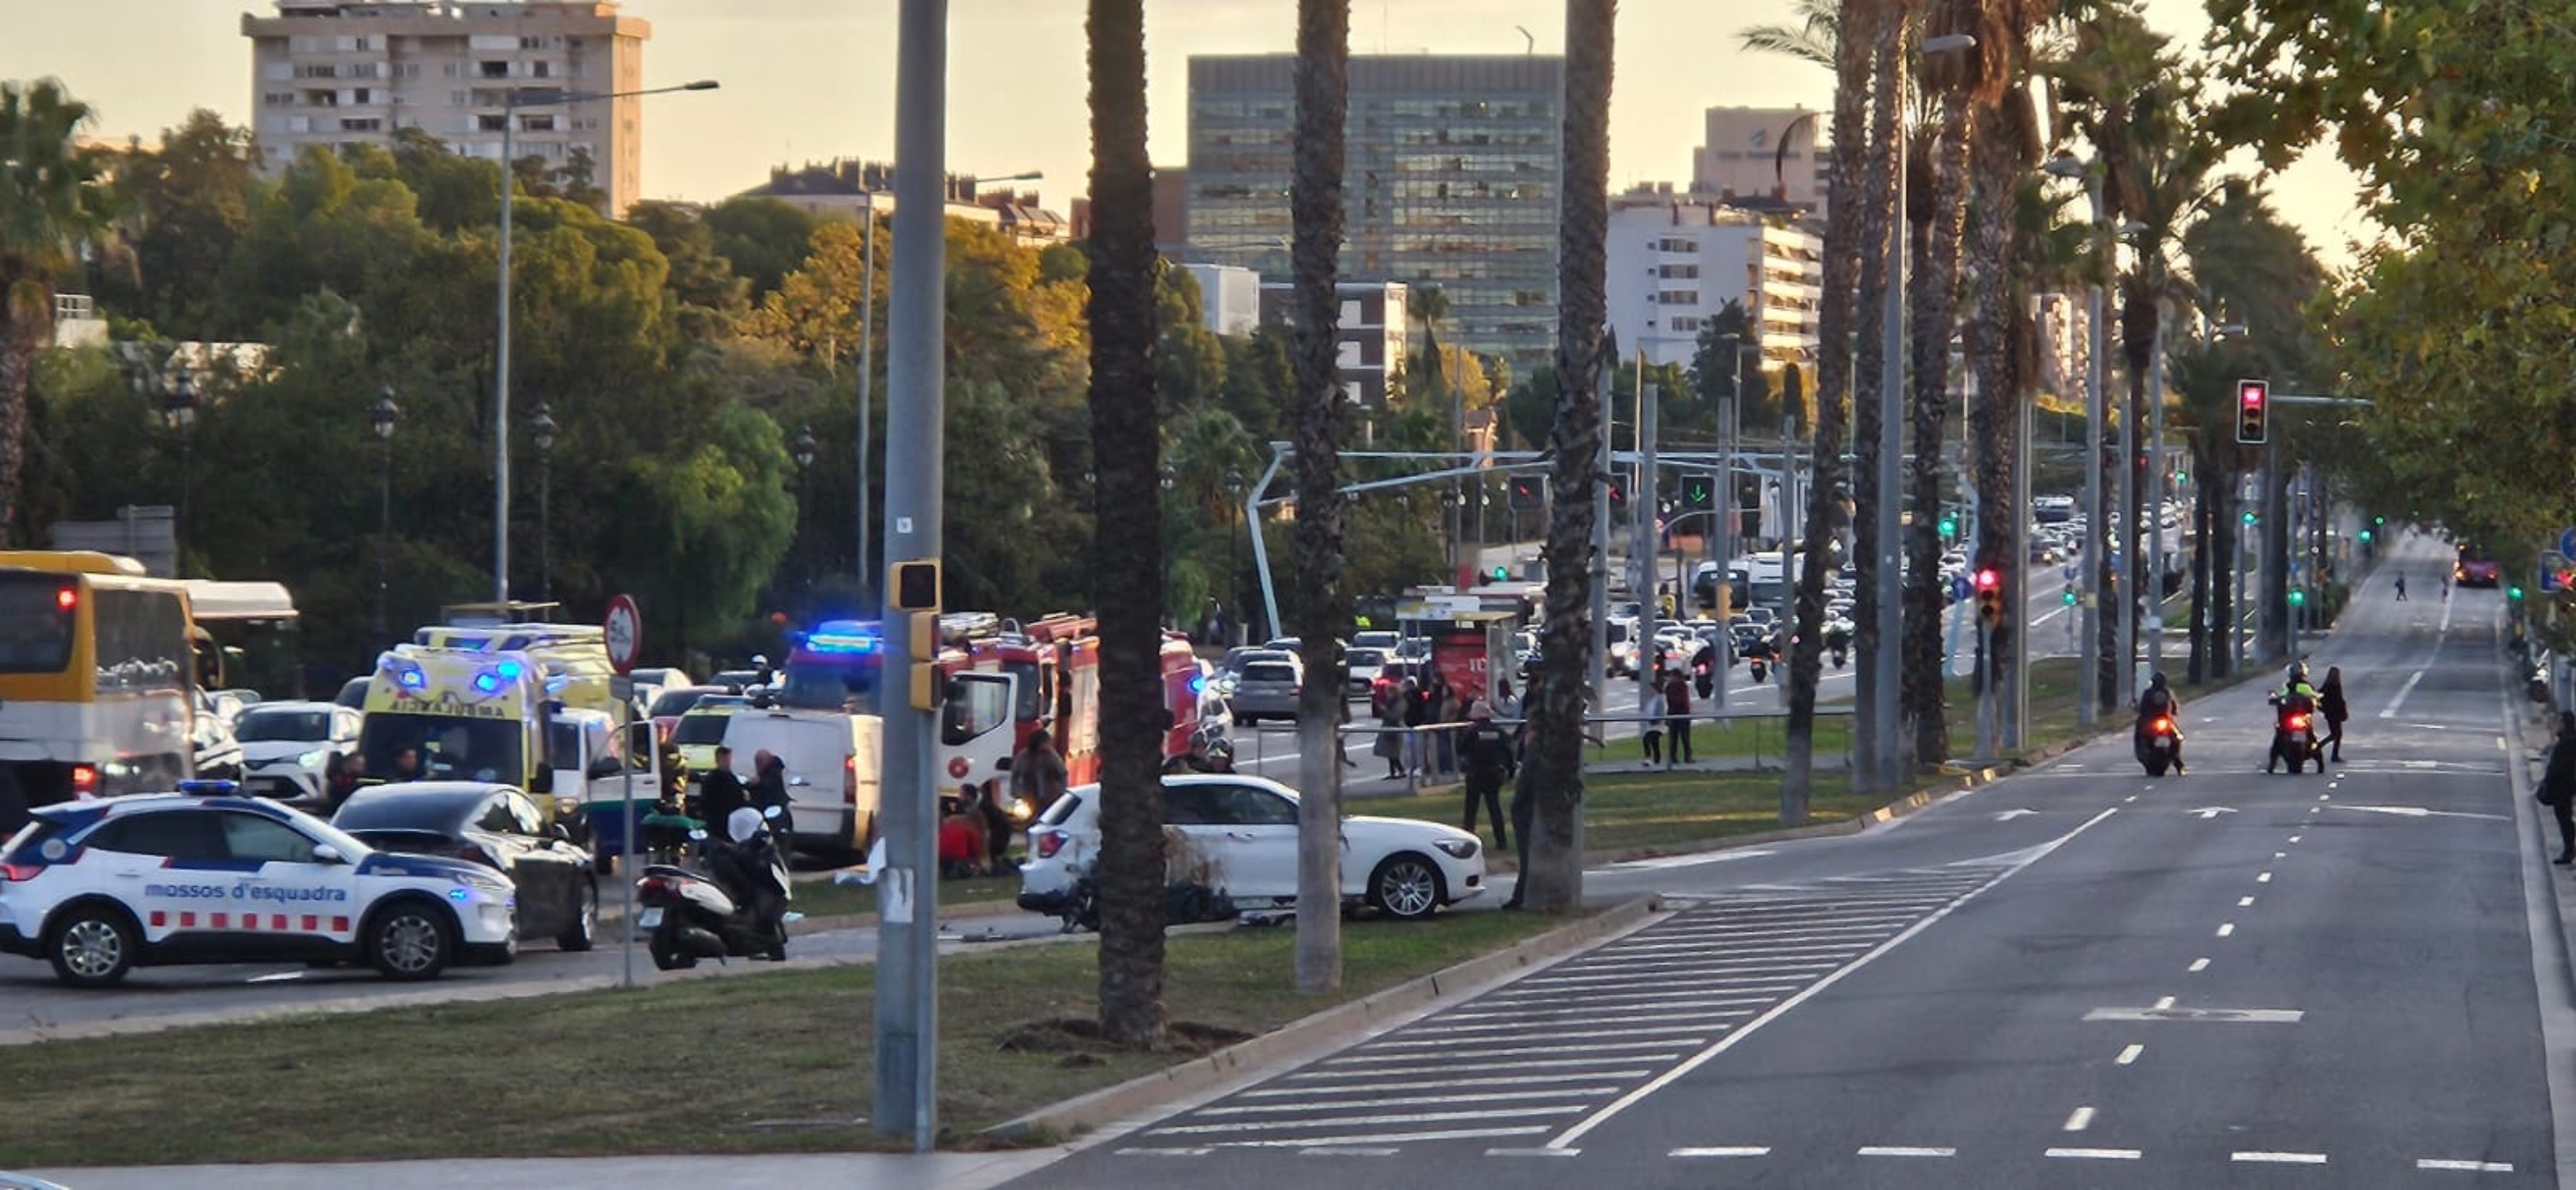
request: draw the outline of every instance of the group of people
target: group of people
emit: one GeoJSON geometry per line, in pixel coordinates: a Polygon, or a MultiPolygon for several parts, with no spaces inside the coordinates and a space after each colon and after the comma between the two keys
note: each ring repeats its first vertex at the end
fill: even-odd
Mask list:
{"type": "MultiPolygon", "coordinates": [[[[2321,686],[2311,686],[2304,662],[2290,666],[2283,686],[2268,693],[2269,702],[2282,711],[2311,713],[2323,722],[2324,730],[2318,742],[2330,761],[2341,762],[2340,748],[2349,716],[2349,705],[2339,667],[2329,666],[2321,686]]],[[[2164,672],[2153,673],[2148,687],[2140,694],[2136,707],[2136,737],[2142,741],[2149,736],[2156,721],[2165,717],[2179,722],[2180,704],[2164,672]]],[[[2177,774],[2186,771],[2180,746],[2181,735],[2177,726],[2172,761],[2177,774]]],[[[2277,746],[2267,749],[2266,772],[2276,772],[2281,750],[2277,746]]]]}
{"type": "MultiPolygon", "coordinates": [[[[1479,701],[1453,688],[1443,676],[1434,671],[1426,682],[1409,677],[1377,699],[1373,708],[1380,729],[1372,751],[1387,764],[1386,779],[1450,777],[1461,774],[1463,728],[1420,730],[1446,724],[1468,724],[1479,701]]],[[[1492,701],[1483,704],[1489,717],[1519,720],[1521,707],[1508,679],[1497,679],[1492,701]]]]}
{"type": "Polygon", "coordinates": [[[1660,763],[1669,768],[1678,763],[1692,763],[1695,759],[1691,731],[1692,681],[1683,670],[1668,668],[1659,662],[1650,674],[1640,712],[1644,719],[1641,734],[1644,758],[1650,764],[1660,763]]]}

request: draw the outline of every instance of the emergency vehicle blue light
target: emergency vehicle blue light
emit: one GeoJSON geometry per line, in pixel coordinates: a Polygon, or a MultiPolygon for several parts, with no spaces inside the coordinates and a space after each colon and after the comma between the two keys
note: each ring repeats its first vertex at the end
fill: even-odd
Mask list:
{"type": "Polygon", "coordinates": [[[462,903],[468,900],[472,894],[467,888],[457,887],[449,890],[448,894],[451,900],[462,903]]]}
{"type": "Polygon", "coordinates": [[[477,674],[473,681],[473,686],[476,691],[487,695],[497,692],[500,687],[500,680],[491,672],[487,671],[477,674]]]}
{"type": "Polygon", "coordinates": [[[806,646],[816,652],[872,654],[878,652],[882,644],[881,638],[875,636],[836,632],[818,632],[807,639],[806,646]]]}
{"type": "Polygon", "coordinates": [[[398,685],[412,689],[420,689],[426,685],[426,676],[423,671],[415,667],[401,669],[397,673],[398,685]]]}
{"type": "Polygon", "coordinates": [[[189,779],[178,782],[178,792],[196,796],[232,796],[240,792],[240,783],[230,780],[208,779],[189,779]]]}
{"type": "Polygon", "coordinates": [[[1190,688],[1194,694],[1204,692],[1206,678],[1204,674],[1193,675],[1190,681],[1190,688]]]}
{"type": "Polygon", "coordinates": [[[525,671],[523,666],[515,660],[504,660],[497,668],[500,677],[505,680],[514,681],[521,677],[525,671]]]}

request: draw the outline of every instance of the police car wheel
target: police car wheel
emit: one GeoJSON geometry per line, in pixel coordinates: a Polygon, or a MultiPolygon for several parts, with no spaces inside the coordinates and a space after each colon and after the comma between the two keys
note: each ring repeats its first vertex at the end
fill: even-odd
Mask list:
{"type": "Polygon", "coordinates": [[[568,952],[581,952],[593,949],[597,929],[598,899],[596,885],[585,881],[576,885],[574,912],[570,916],[564,933],[556,938],[558,950],[568,952]]]}
{"type": "Polygon", "coordinates": [[[122,912],[102,906],[86,905],[73,908],[56,924],[48,950],[52,965],[62,983],[84,987],[104,987],[120,981],[133,966],[138,935],[122,912]]]}
{"type": "Polygon", "coordinates": [[[400,980],[427,980],[440,974],[453,958],[455,929],[442,909],[422,900],[405,899],[381,909],[369,923],[366,945],[370,961],[384,977],[400,980]]]}

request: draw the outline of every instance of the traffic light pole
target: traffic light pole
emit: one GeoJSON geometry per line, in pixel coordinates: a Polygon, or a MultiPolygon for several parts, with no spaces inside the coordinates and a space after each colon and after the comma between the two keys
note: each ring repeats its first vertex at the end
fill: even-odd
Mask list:
{"type": "Polygon", "coordinates": [[[1656,621],[1660,614],[1660,600],[1655,598],[1657,546],[1657,442],[1660,404],[1658,386],[1644,380],[1641,350],[1637,395],[1637,442],[1640,454],[1637,480],[1629,494],[1633,519],[1629,561],[1633,588],[1643,613],[1631,632],[1638,645],[1634,676],[1637,684],[1637,706],[1642,714],[1655,671],[1660,665],[1660,652],[1654,647],[1656,621]]]}
{"type": "Polygon", "coordinates": [[[1727,707],[1730,662],[1734,644],[1731,629],[1724,627],[1730,623],[1732,613],[1731,566],[1737,522],[1733,501],[1734,469],[1733,458],[1738,436],[1738,401],[1734,389],[1736,378],[1730,375],[1730,391],[1719,399],[1718,416],[1719,458],[1711,505],[1716,523],[1708,537],[1711,542],[1711,560],[1715,565],[1715,605],[1711,614],[1721,627],[1716,660],[1712,666],[1711,695],[1714,707],[1722,712],[1727,707]]]}

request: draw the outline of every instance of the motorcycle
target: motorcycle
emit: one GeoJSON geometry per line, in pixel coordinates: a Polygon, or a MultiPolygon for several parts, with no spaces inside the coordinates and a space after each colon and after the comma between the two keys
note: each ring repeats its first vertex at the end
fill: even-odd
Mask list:
{"type": "MultiPolygon", "coordinates": [[[[786,956],[786,906],[792,898],[788,869],[765,824],[748,839],[729,844],[750,868],[756,887],[738,887],[722,877],[725,862],[707,855],[708,875],[674,864],[649,864],[638,883],[638,927],[650,931],[648,951],[658,970],[689,969],[705,958],[759,957],[782,962],[786,956]]],[[[712,850],[703,828],[690,833],[704,854],[712,850]]],[[[778,819],[781,810],[774,806],[763,812],[768,819],[778,819]]]]}
{"type": "Polygon", "coordinates": [[[2178,768],[2180,763],[2180,739],[2177,727],[2170,715],[2159,715],[2142,728],[2135,740],[2137,757],[2148,775],[2161,778],[2169,768],[2178,768]]]}
{"type": "Polygon", "coordinates": [[[2276,732],[2272,747],[2272,760],[2287,762],[2293,775],[2302,772],[2307,761],[2314,760],[2320,773],[2324,771],[2324,762],[2319,741],[2313,728],[2313,709],[2298,703],[2276,703],[2277,715],[2276,732]]]}
{"type": "Polygon", "coordinates": [[[1768,663],[1764,658],[1757,657],[1749,660],[1749,672],[1752,680],[1756,683],[1761,683],[1767,681],[1768,663]]]}

